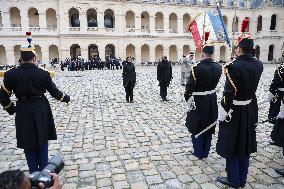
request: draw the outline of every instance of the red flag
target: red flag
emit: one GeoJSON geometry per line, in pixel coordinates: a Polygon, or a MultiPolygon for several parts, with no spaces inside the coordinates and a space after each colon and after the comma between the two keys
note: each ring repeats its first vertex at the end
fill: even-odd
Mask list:
{"type": "Polygon", "coordinates": [[[192,34],[195,44],[197,50],[200,52],[202,51],[202,41],[201,36],[198,29],[197,23],[195,20],[189,25],[189,29],[188,29],[192,34]]]}

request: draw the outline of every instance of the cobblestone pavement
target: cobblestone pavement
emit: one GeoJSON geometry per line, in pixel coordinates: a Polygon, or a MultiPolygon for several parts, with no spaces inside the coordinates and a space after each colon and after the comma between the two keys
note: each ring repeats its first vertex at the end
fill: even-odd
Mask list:
{"type": "MultiPolygon", "coordinates": [[[[215,153],[216,135],[214,137],[210,155],[207,159],[199,160],[191,155],[192,147],[191,138],[184,124],[185,120],[177,121],[186,110],[186,105],[181,95],[184,89],[179,85],[180,68],[174,65],[174,79],[169,89],[170,102],[160,102],[158,84],[156,80],[156,67],[136,67],[137,73],[137,85],[134,91],[134,104],[125,103],[124,91],[122,84],[121,70],[108,71],[62,72],[54,80],[61,90],[74,97],[74,101],[68,105],[59,102],[49,97],[55,119],[59,140],[50,142],[50,156],[59,153],[63,156],[66,165],[60,175],[65,184],[64,189],[121,188],[133,188],[137,189],[152,188],[177,188],[196,189],[201,188],[206,189],[227,188],[215,181],[217,176],[221,175],[225,176],[225,160],[215,153]]],[[[251,156],[247,189],[254,188],[262,189],[269,188],[277,189],[284,188],[284,178],[275,173],[274,168],[284,167],[284,159],[281,154],[281,148],[269,145],[269,136],[272,128],[271,124],[262,124],[257,127],[258,153],[251,156]]],[[[1,109],[0,120],[1,129],[0,134],[0,171],[11,169],[28,169],[22,150],[16,148],[14,117],[10,116],[1,109]]],[[[275,65],[266,67],[260,83],[257,96],[260,100],[267,89],[273,76],[275,65]]],[[[268,109],[268,104],[262,104],[260,107],[259,120],[265,120],[268,109]]],[[[218,88],[219,100],[223,88],[224,76],[218,88]]]]}

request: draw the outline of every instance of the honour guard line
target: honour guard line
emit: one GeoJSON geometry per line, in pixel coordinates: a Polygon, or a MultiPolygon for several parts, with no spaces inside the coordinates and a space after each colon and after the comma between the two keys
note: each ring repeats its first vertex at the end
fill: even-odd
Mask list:
{"type": "Polygon", "coordinates": [[[21,64],[16,68],[11,69],[5,72],[4,75],[3,83],[0,90],[0,102],[4,109],[11,115],[16,114],[15,118],[17,145],[17,147],[23,149],[25,154],[30,173],[37,171],[41,171],[46,165],[48,161],[48,141],[57,139],[56,131],[51,108],[48,100],[44,94],[47,90],[52,97],[62,102],[68,103],[70,101],[70,97],[60,91],[52,81],[50,72],[47,71],[40,68],[36,65],[36,57],[35,48],[31,43],[32,40],[30,32],[26,32],[28,43],[28,45],[22,45],[20,49],[21,51],[21,64]],[[10,99],[10,98],[14,93],[17,99],[16,106],[14,104],[10,99]]]}

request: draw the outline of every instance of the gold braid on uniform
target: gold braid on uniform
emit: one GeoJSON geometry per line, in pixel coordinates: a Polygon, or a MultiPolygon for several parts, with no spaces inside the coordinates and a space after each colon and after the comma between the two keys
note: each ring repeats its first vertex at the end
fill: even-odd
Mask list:
{"type": "Polygon", "coordinates": [[[60,100],[62,102],[64,100],[65,94],[63,94],[60,100]]]}
{"type": "Polygon", "coordinates": [[[236,86],[233,81],[231,77],[230,76],[227,66],[230,66],[228,65],[233,64],[233,60],[232,62],[229,62],[226,66],[225,64],[224,73],[228,78],[231,84],[235,91],[234,95],[236,96],[237,90],[236,86]]]}
{"type": "Polygon", "coordinates": [[[1,87],[8,95],[9,96],[13,95],[12,94],[12,92],[7,89],[3,83],[1,86],[1,87]]]}
{"type": "Polygon", "coordinates": [[[13,103],[11,101],[8,105],[3,107],[4,110],[6,110],[11,107],[13,103]]]}
{"type": "Polygon", "coordinates": [[[191,71],[192,73],[193,78],[196,84],[196,77],[194,71],[194,67],[197,65],[193,66],[191,71]]]}

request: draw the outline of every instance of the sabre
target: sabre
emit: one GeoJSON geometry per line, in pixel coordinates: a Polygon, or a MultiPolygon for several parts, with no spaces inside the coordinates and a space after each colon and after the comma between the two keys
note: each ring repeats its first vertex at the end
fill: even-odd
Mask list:
{"type": "Polygon", "coordinates": [[[216,121],[207,127],[199,133],[196,135],[195,134],[195,138],[197,138],[204,133],[213,127],[217,124],[218,124],[219,121],[217,119],[216,121]]]}

